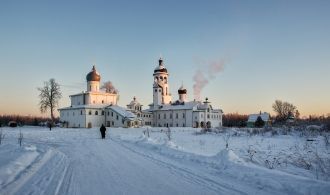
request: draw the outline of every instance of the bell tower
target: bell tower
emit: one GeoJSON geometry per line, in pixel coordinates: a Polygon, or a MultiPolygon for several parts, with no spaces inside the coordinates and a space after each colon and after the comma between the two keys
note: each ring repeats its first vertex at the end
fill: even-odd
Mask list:
{"type": "Polygon", "coordinates": [[[164,104],[168,104],[170,103],[172,99],[171,95],[169,91],[169,87],[168,78],[169,74],[168,74],[167,70],[164,65],[162,57],[161,59],[160,57],[158,66],[154,69],[154,75],[153,73],[154,78],[153,91],[153,103],[154,107],[164,104]]]}

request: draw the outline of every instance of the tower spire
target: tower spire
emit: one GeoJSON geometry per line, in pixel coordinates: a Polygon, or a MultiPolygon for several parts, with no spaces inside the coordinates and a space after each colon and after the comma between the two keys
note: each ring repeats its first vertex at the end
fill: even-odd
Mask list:
{"type": "Polygon", "coordinates": [[[161,56],[159,59],[159,66],[164,66],[163,63],[163,58],[161,56]]]}

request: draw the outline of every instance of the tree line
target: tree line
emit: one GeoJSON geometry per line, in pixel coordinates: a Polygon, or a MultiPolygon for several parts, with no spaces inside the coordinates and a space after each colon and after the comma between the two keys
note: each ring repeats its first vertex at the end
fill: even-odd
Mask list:
{"type": "MultiPolygon", "coordinates": [[[[312,124],[319,125],[324,125],[329,127],[330,130],[330,114],[326,115],[328,116],[323,115],[319,116],[311,115],[307,117],[302,118],[300,117],[300,113],[297,108],[296,106],[291,103],[284,101],[280,100],[276,100],[272,105],[273,110],[275,114],[271,116],[271,120],[273,125],[281,125],[285,124],[288,120],[293,120],[295,125],[308,125],[312,124]]],[[[229,113],[223,115],[223,126],[230,127],[247,127],[248,115],[236,113],[229,113]]],[[[257,127],[262,127],[264,123],[263,122],[265,121],[261,121],[261,117],[258,117],[258,118],[255,125],[257,127]]]]}
{"type": "MultiPolygon", "coordinates": [[[[12,115],[0,115],[0,126],[7,126],[10,121],[14,121],[20,126],[26,125],[33,126],[37,126],[41,123],[45,123],[46,122],[51,121],[51,118],[44,117],[30,116],[12,115]]],[[[55,118],[55,121],[58,121],[58,118],[55,118]]]]}

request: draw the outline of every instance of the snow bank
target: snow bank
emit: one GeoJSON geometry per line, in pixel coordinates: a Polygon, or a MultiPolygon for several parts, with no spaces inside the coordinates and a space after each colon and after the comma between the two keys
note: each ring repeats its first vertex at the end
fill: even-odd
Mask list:
{"type": "Polygon", "coordinates": [[[13,181],[18,177],[30,166],[31,166],[40,154],[37,150],[36,146],[32,145],[28,145],[17,149],[17,145],[7,144],[3,146],[1,146],[0,155],[1,156],[0,161],[0,186],[5,186],[12,182],[13,181]]]}
{"type": "Polygon", "coordinates": [[[230,163],[245,164],[244,160],[238,157],[232,150],[224,149],[223,150],[218,153],[218,154],[214,156],[214,160],[215,159],[221,163],[222,165],[230,163]]]}

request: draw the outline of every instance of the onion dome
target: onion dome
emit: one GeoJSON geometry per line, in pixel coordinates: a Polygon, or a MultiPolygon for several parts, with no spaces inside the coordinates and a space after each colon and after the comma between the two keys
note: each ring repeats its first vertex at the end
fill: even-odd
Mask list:
{"type": "Polygon", "coordinates": [[[186,94],[187,92],[187,91],[183,86],[183,84],[178,90],[178,94],[186,94]]]}
{"type": "Polygon", "coordinates": [[[87,74],[86,79],[88,81],[100,81],[101,78],[99,73],[96,71],[95,66],[94,64],[92,70],[93,71],[91,71],[87,74]]]}
{"type": "Polygon", "coordinates": [[[136,104],[138,103],[135,96],[134,96],[132,101],[130,103],[131,105],[136,104]]]}
{"type": "Polygon", "coordinates": [[[158,66],[154,69],[154,73],[160,72],[164,72],[167,73],[167,69],[164,67],[163,60],[161,57],[159,60],[159,66],[158,66]]]}

